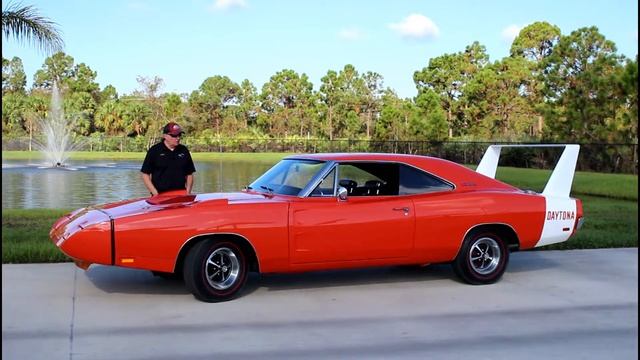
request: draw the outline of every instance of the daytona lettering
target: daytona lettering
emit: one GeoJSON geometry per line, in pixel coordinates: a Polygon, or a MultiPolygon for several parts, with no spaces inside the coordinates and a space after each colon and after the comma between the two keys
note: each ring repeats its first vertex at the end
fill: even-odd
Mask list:
{"type": "Polygon", "coordinates": [[[547,214],[546,220],[571,220],[575,219],[575,215],[573,211],[548,211],[547,214]]]}

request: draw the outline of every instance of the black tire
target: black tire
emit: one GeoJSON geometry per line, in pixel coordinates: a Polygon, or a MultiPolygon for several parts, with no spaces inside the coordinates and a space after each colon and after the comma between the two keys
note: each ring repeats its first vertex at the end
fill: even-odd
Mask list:
{"type": "Polygon", "coordinates": [[[240,246],[230,241],[222,241],[206,240],[195,245],[186,256],[183,269],[183,274],[186,287],[197,299],[207,302],[219,302],[233,299],[243,287],[247,279],[247,258],[240,246]]]}
{"type": "Polygon", "coordinates": [[[461,279],[470,284],[477,285],[489,284],[494,283],[500,279],[506,269],[509,258],[509,251],[503,239],[495,233],[490,231],[483,231],[481,232],[473,232],[467,235],[459,252],[453,263],[453,268],[455,272],[461,279]]]}

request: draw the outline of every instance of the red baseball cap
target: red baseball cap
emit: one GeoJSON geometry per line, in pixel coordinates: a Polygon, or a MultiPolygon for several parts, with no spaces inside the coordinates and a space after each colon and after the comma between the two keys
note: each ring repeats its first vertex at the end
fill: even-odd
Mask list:
{"type": "Polygon", "coordinates": [[[163,129],[163,134],[175,135],[179,135],[185,133],[182,129],[178,124],[174,122],[169,122],[171,123],[166,124],[163,129]]]}

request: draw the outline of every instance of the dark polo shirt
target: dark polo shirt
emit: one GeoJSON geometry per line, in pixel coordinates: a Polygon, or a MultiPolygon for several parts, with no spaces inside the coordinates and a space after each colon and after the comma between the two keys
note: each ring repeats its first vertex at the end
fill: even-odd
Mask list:
{"type": "Polygon", "coordinates": [[[142,165],[141,172],[151,175],[151,180],[156,189],[160,193],[172,190],[179,190],[186,189],[186,176],[196,172],[195,167],[189,151],[186,146],[179,144],[172,152],[162,141],[149,149],[142,165]]]}

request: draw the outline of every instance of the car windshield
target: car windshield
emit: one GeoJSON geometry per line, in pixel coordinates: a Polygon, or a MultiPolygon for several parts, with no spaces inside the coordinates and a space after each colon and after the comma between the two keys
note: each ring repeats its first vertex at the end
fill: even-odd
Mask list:
{"type": "Polygon", "coordinates": [[[286,195],[298,195],[302,190],[310,181],[324,166],[326,162],[310,160],[290,159],[285,159],[275,165],[252,183],[247,188],[257,191],[268,193],[286,195]]]}

